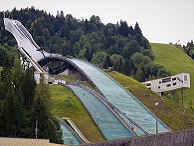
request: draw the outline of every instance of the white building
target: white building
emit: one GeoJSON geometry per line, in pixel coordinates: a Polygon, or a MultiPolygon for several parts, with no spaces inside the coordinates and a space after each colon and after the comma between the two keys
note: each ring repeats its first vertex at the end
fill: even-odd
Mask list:
{"type": "Polygon", "coordinates": [[[48,84],[48,77],[49,77],[47,72],[41,72],[35,71],[34,74],[35,79],[37,84],[40,84],[40,80],[43,75],[44,77],[43,76],[44,79],[44,83],[47,84],[48,84]]]}
{"type": "Polygon", "coordinates": [[[190,74],[186,73],[181,73],[176,75],[163,78],[150,81],[144,82],[145,86],[155,92],[160,93],[167,91],[173,90],[181,88],[190,88],[190,74]]]}

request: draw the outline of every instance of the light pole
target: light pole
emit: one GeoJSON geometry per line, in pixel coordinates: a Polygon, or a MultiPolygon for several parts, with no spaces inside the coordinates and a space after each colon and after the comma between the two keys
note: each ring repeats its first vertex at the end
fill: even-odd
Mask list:
{"type": "Polygon", "coordinates": [[[156,134],[158,134],[158,127],[157,114],[157,107],[159,103],[157,102],[155,103],[156,113],[156,134]]]}
{"type": "Polygon", "coordinates": [[[39,131],[40,130],[36,127],[38,127],[38,121],[36,119],[36,126],[35,131],[36,139],[39,131]]]}

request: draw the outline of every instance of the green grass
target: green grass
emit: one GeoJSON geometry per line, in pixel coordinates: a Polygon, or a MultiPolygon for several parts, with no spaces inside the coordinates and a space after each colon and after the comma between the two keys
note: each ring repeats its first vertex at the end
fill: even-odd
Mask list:
{"type": "Polygon", "coordinates": [[[58,85],[50,84],[49,87],[51,93],[52,107],[51,113],[61,118],[66,117],[70,118],[76,125],[89,141],[94,142],[98,141],[97,140],[97,139],[100,141],[104,141],[104,139],[100,132],[98,130],[95,124],[91,118],[89,114],[77,97],[68,89],[62,86],[58,85]]]}
{"type": "MultiPolygon", "coordinates": [[[[178,103],[168,98],[164,97],[161,103],[159,101],[161,97],[159,95],[144,87],[143,83],[140,83],[132,78],[124,75],[120,73],[112,71],[113,72],[106,72],[124,87],[129,91],[143,104],[153,113],[156,114],[155,103],[159,102],[157,113],[158,118],[160,119],[173,130],[178,130],[189,129],[194,127],[194,114],[193,110],[189,109],[186,110],[185,115],[182,115],[184,108],[178,103]]],[[[68,89],[59,85],[49,85],[51,93],[52,101],[53,105],[52,106],[52,113],[60,117],[70,117],[73,121],[82,132],[86,136],[89,141],[93,142],[97,141],[99,134],[100,136],[100,141],[104,141],[103,136],[100,134],[91,118],[88,113],[80,102],[74,94],[68,89]]]]}
{"type": "Polygon", "coordinates": [[[67,83],[73,81],[73,82],[78,80],[70,76],[66,75],[59,75],[59,77],[60,77],[67,81],[67,83]]]}
{"type": "Polygon", "coordinates": [[[2,67],[0,67],[0,73],[2,71],[2,67]]]}
{"type": "Polygon", "coordinates": [[[165,69],[171,73],[171,75],[182,73],[190,73],[190,81],[191,88],[189,89],[184,90],[184,100],[187,105],[189,104],[187,103],[194,103],[193,94],[194,96],[194,78],[193,80],[194,74],[194,61],[187,55],[182,51],[183,49],[179,47],[176,47],[172,45],[166,44],[161,44],[151,43],[152,51],[154,55],[154,62],[161,65],[165,67],[165,69]]]}
{"type": "MultiPolygon", "coordinates": [[[[188,108],[190,106],[191,100],[194,100],[192,96],[194,93],[194,82],[193,78],[194,74],[194,61],[182,51],[182,48],[178,48],[174,46],[166,44],[157,44],[151,43],[153,53],[155,57],[154,62],[161,65],[165,67],[167,71],[169,71],[172,75],[177,74],[184,72],[186,73],[190,73],[191,79],[191,88],[184,90],[184,100],[187,104],[187,108],[185,114],[183,115],[184,108],[181,104],[170,99],[164,96],[160,103],[160,97],[159,95],[144,87],[145,86],[134,79],[114,71],[107,73],[129,91],[143,104],[152,112],[156,114],[155,103],[159,102],[157,113],[158,118],[162,120],[166,124],[173,130],[180,130],[194,128],[194,114],[193,110],[188,108]]],[[[60,117],[67,117],[71,118],[76,125],[91,142],[96,141],[98,135],[100,135],[94,123],[87,112],[74,94],[68,89],[58,85],[49,85],[51,92],[53,104],[52,109],[52,113],[60,117]]],[[[68,80],[72,80],[72,78],[66,77],[68,80]]],[[[103,141],[103,137],[101,136],[100,140],[103,141]]]]}
{"type": "Polygon", "coordinates": [[[194,127],[194,114],[193,110],[189,109],[187,109],[184,116],[182,115],[184,108],[178,103],[168,98],[164,97],[162,100],[162,102],[160,102],[160,98],[159,94],[155,93],[148,89],[144,87],[144,85],[138,82],[130,77],[124,75],[120,73],[116,72],[112,71],[114,72],[107,72],[108,74],[124,87],[130,92],[143,104],[153,113],[155,114],[156,113],[155,104],[157,102],[159,102],[157,113],[157,116],[167,125],[173,130],[178,130],[189,129],[194,127]]]}

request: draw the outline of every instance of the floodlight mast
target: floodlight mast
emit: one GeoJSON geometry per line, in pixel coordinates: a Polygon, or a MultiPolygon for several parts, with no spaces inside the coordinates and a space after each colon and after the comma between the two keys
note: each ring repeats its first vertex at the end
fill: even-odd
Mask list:
{"type": "MultiPolygon", "coordinates": [[[[158,134],[158,123],[157,119],[156,120],[156,134],[158,134]]],[[[159,104],[158,102],[155,103],[156,113],[156,118],[157,118],[157,107],[159,104]]]]}

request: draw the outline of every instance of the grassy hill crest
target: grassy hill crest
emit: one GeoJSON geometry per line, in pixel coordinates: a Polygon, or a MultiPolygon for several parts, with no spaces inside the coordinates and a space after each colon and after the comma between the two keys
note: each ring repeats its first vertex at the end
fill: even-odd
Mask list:
{"type": "Polygon", "coordinates": [[[171,75],[182,73],[189,73],[190,75],[190,81],[191,88],[189,89],[184,90],[184,100],[186,105],[190,105],[194,103],[193,94],[194,96],[194,79],[193,81],[194,73],[194,62],[187,54],[183,52],[181,47],[177,47],[169,44],[163,44],[151,43],[152,50],[154,57],[154,62],[161,65],[165,67],[166,70],[170,72],[171,75]]]}

